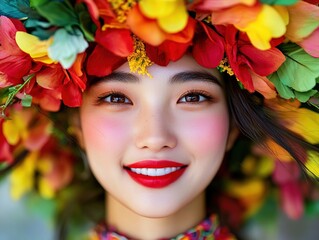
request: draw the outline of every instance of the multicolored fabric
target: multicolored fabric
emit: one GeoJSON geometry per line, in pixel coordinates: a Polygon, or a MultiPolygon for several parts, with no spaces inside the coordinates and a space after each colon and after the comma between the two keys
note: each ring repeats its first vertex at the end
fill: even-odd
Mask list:
{"type": "MultiPolygon", "coordinates": [[[[235,240],[235,237],[231,234],[227,228],[219,225],[218,219],[216,215],[211,215],[210,217],[204,220],[199,224],[193,228],[189,230],[184,233],[180,234],[175,237],[167,239],[159,239],[162,240],[235,240]]],[[[121,234],[113,230],[107,229],[105,225],[99,225],[91,236],[91,240],[125,240],[132,239],[121,234]]]]}

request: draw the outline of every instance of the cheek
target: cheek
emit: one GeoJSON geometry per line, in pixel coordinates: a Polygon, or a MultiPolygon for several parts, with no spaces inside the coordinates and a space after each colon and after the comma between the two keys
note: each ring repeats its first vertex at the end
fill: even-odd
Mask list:
{"type": "Polygon", "coordinates": [[[189,139],[189,143],[191,147],[197,151],[195,152],[201,154],[210,153],[217,149],[224,151],[226,144],[228,135],[229,125],[229,119],[227,113],[221,114],[215,114],[200,116],[196,118],[189,120],[187,125],[185,125],[185,131],[187,135],[183,139],[189,139]]]}
{"type": "Polygon", "coordinates": [[[112,152],[117,149],[121,149],[122,145],[125,141],[128,135],[128,129],[126,124],[122,121],[118,119],[111,118],[105,117],[98,117],[90,116],[83,119],[82,118],[82,122],[83,136],[87,152],[94,151],[96,154],[100,153],[104,154],[104,156],[108,153],[110,153],[109,149],[112,149],[112,152]]]}

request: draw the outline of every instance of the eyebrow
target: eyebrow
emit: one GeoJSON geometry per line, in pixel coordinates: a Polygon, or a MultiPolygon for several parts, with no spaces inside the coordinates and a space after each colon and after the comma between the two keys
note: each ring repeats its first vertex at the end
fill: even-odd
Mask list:
{"type": "Polygon", "coordinates": [[[111,81],[128,82],[135,83],[139,82],[139,78],[135,75],[130,73],[122,72],[112,72],[112,73],[106,76],[102,77],[97,77],[91,80],[89,84],[89,86],[91,86],[99,83],[105,81],[111,81]]]}
{"type": "Polygon", "coordinates": [[[211,74],[207,72],[197,71],[187,71],[185,72],[181,72],[176,74],[172,76],[169,82],[172,84],[179,83],[183,83],[188,81],[192,81],[196,80],[208,82],[216,84],[222,87],[222,85],[218,78],[211,74]]]}
{"type": "MultiPolygon", "coordinates": [[[[169,83],[172,84],[178,84],[190,81],[202,81],[216,84],[222,87],[222,85],[218,78],[211,74],[207,72],[197,71],[187,71],[185,72],[181,72],[174,75],[169,79],[169,83]]],[[[141,80],[137,76],[131,73],[117,71],[112,73],[111,74],[104,77],[91,79],[93,80],[88,84],[91,86],[99,83],[105,81],[115,81],[127,83],[137,83],[141,80]]]]}

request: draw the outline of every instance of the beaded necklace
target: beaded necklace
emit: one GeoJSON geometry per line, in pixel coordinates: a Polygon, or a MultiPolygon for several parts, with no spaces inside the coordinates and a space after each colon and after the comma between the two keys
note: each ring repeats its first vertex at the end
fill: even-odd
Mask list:
{"type": "MultiPolygon", "coordinates": [[[[180,234],[173,238],[167,239],[160,239],[163,240],[235,240],[235,237],[230,233],[228,229],[219,225],[218,219],[216,215],[211,215],[210,217],[204,220],[199,224],[193,228],[189,230],[184,233],[180,234]]],[[[105,224],[98,226],[95,231],[91,236],[90,240],[127,240],[132,239],[121,234],[115,231],[106,228],[105,224]]]]}

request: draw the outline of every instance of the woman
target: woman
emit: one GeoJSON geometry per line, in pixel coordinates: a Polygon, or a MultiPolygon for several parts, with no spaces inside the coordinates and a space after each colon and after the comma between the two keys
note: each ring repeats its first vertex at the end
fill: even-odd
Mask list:
{"type": "MultiPolygon", "coordinates": [[[[47,111],[59,111],[61,103],[69,107],[79,107],[80,124],[72,126],[86,155],[93,173],[106,192],[106,218],[107,228],[98,229],[97,234],[100,238],[121,238],[120,234],[136,239],[186,238],[193,239],[233,239],[232,234],[217,225],[215,215],[207,216],[205,191],[217,172],[227,151],[231,149],[240,131],[258,143],[264,141],[275,150],[285,148],[284,158],[294,158],[301,165],[310,171],[318,167],[310,165],[306,150],[318,151],[314,144],[319,142],[276,113],[277,106],[284,105],[277,97],[297,99],[302,102],[314,103],[316,91],[316,79],[319,74],[316,41],[317,24],[312,22],[312,30],[305,34],[295,31],[310,23],[304,20],[299,26],[296,17],[303,13],[305,19],[316,17],[306,15],[309,11],[319,11],[317,6],[303,1],[287,6],[273,6],[254,1],[246,5],[235,2],[224,4],[217,1],[200,1],[190,4],[179,1],[166,2],[145,0],[140,2],[90,1],[71,3],[63,1],[48,1],[34,2],[31,8],[27,5],[22,8],[10,6],[10,12],[4,14],[16,18],[26,18],[25,26],[18,20],[1,17],[1,54],[0,69],[2,76],[3,115],[14,118],[24,111],[14,102],[16,96],[25,107],[32,102],[47,111]],[[240,18],[242,12],[251,14],[249,19],[240,18]],[[289,69],[295,73],[288,75],[291,81],[285,79],[289,69]],[[309,78],[300,80],[300,76],[306,74],[309,78]],[[241,89],[235,78],[247,90],[241,89]],[[310,67],[306,70],[301,67],[306,64],[310,67]]],[[[53,126],[31,113],[25,113],[27,124],[18,124],[19,120],[1,122],[3,132],[1,137],[3,154],[7,162],[13,162],[13,157],[32,159],[33,166],[43,177],[39,183],[39,190],[51,196],[71,180],[72,175],[69,170],[72,163],[69,153],[63,154],[65,161],[56,160],[60,168],[47,170],[38,159],[58,149],[47,130],[53,126]],[[65,178],[57,184],[57,172],[65,178]],[[31,133],[20,134],[15,130],[19,128],[31,133]],[[31,154],[19,150],[24,146],[31,154]]],[[[295,112],[301,112],[310,118],[318,115],[309,110],[299,110],[297,106],[295,112]]],[[[276,159],[284,157],[275,152],[276,159]]]]}
{"type": "Polygon", "coordinates": [[[236,135],[237,131],[229,126],[229,118],[222,78],[217,70],[210,71],[198,65],[194,59],[187,55],[181,59],[164,67],[153,65],[148,69],[153,78],[130,73],[128,64],[123,65],[114,72],[88,88],[84,96],[80,112],[83,135],[84,147],[89,159],[92,171],[102,185],[108,191],[106,205],[108,223],[135,239],[158,239],[172,237],[199,223],[206,216],[204,191],[217,171],[222,161],[226,149],[230,149],[236,135]]]}

